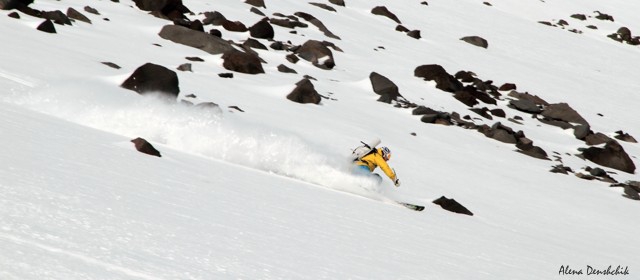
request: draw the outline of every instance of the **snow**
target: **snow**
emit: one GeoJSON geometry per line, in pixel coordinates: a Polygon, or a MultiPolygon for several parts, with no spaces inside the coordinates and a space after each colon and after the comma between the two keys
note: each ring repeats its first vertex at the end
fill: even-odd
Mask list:
{"type": "MultiPolygon", "coordinates": [[[[101,16],[85,13],[93,23],[74,22],[73,26],[55,26],[59,34],[47,34],[34,29],[43,20],[24,15],[18,20],[6,16],[10,11],[1,11],[0,90],[0,279],[565,279],[558,273],[562,265],[577,269],[629,266],[625,279],[637,278],[638,202],[622,197],[623,190],[605,183],[547,172],[560,162],[534,159],[515,152],[515,146],[494,141],[472,130],[424,124],[408,110],[377,102],[368,78],[373,71],[392,79],[407,100],[439,110],[471,115],[476,124],[500,122],[524,133],[549,154],[555,152],[574,170],[597,165],[574,156],[585,143],[574,138],[572,131],[544,125],[515,110],[506,110],[507,117],[523,116],[522,126],[502,119],[485,120],[433,84],[413,76],[413,69],[424,64],[440,64],[451,74],[464,69],[498,85],[509,82],[552,103],[567,102],[590,123],[593,130],[612,136],[618,129],[640,138],[638,85],[636,71],[640,48],[619,43],[605,37],[624,25],[639,33],[638,4],[628,1],[493,1],[491,8],[480,1],[405,1],[349,1],[333,13],[301,1],[266,1],[265,14],[307,12],[320,20],[342,40],[329,39],[313,25],[292,31],[275,25],[276,40],[301,44],[310,39],[332,41],[345,52],[332,51],[337,67],[324,71],[303,60],[293,65],[285,60],[286,51],[256,50],[266,62],[263,75],[234,74],[233,80],[216,76],[226,71],[219,56],[167,41],[156,35],[168,23],[137,9],[132,1],[91,1],[101,16]],[[223,111],[198,109],[152,96],[140,96],[119,86],[135,69],[148,61],[174,69],[193,55],[206,61],[192,62],[193,72],[178,72],[182,100],[218,103],[223,111]],[[351,174],[345,158],[353,147],[377,137],[394,152],[390,162],[403,184],[398,189],[388,180],[378,187],[372,179],[351,174]],[[285,97],[305,74],[316,78],[312,82],[319,93],[330,98],[317,105],[292,103],[285,97]],[[409,30],[420,29],[423,37],[420,41],[396,31],[394,21],[370,13],[371,7],[386,5],[409,30]],[[475,214],[471,217],[447,212],[430,202],[442,196],[456,199],[475,214]],[[137,137],[148,139],[162,154],[161,159],[138,153],[129,141],[137,137]],[[576,12],[591,15],[596,10],[615,16],[615,23],[590,18],[584,22],[568,17],[576,12]],[[537,23],[561,19],[585,33],[579,34],[537,23]],[[475,34],[489,40],[489,49],[475,47],[458,39],[475,34]],[[426,211],[415,213],[393,203],[393,199],[426,205],[426,211]],[[298,75],[277,72],[279,63],[295,69],[298,75]],[[118,70],[101,64],[112,61],[123,68],[118,70]],[[590,23],[599,26],[598,30],[583,28],[590,23]],[[244,113],[228,107],[237,105],[244,113]]],[[[216,10],[249,26],[262,19],[240,0],[216,4],[184,0],[185,5],[196,13],[189,18],[202,19],[200,12],[216,10]]],[[[44,10],[84,9],[85,0],[37,1],[30,6],[44,10]]],[[[639,144],[619,142],[638,166],[639,144]]],[[[638,176],[602,167],[619,181],[638,180],[638,176]]],[[[225,39],[241,42],[250,35],[220,29],[225,39]]]]}

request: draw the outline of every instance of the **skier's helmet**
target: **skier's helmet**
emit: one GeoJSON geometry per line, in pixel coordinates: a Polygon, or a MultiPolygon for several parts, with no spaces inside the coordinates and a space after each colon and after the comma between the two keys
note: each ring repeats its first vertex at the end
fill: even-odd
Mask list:
{"type": "Polygon", "coordinates": [[[380,149],[382,153],[382,157],[383,157],[385,161],[387,161],[389,160],[391,156],[391,152],[390,152],[389,148],[385,147],[383,147],[380,149]]]}

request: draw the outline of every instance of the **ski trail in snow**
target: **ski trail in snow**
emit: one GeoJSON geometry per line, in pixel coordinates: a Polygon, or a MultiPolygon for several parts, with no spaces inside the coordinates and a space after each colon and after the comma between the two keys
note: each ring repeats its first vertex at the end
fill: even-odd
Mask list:
{"type": "Polygon", "coordinates": [[[105,262],[88,256],[73,252],[32,241],[4,233],[0,233],[0,240],[5,240],[20,245],[25,245],[30,246],[49,252],[66,256],[86,263],[92,265],[100,267],[110,271],[118,272],[128,276],[152,280],[163,279],[148,274],[117,265],[105,262]]]}
{"type": "Polygon", "coordinates": [[[36,83],[29,81],[11,74],[6,73],[6,72],[1,69],[0,70],[0,78],[3,78],[11,81],[28,87],[33,88],[36,86],[36,83]]]}

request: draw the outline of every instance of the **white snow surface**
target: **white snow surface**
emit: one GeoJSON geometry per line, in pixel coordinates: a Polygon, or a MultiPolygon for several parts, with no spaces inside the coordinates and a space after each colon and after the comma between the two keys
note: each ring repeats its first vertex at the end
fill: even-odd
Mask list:
{"type": "MultiPolygon", "coordinates": [[[[393,80],[406,100],[438,110],[472,116],[475,123],[491,125],[498,121],[524,133],[549,154],[562,157],[562,163],[578,171],[587,166],[604,168],[618,181],[639,180],[637,175],[607,168],[574,156],[587,144],[573,137],[573,131],[545,125],[499,102],[509,117],[524,116],[521,125],[497,117],[492,122],[472,113],[467,106],[412,74],[417,65],[440,64],[451,74],[464,69],[498,85],[509,82],[552,103],[567,102],[591,124],[592,130],[612,136],[620,129],[640,139],[638,63],[640,47],[618,43],[606,37],[623,25],[640,34],[640,2],[617,0],[493,0],[490,7],[479,0],[435,1],[349,0],[331,12],[298,0],[267,0],[264,14],[306,12],[321,20],[340,40],[327,37],[313,25],[292,31],[275,25],[275,39],[299,45],[310,39],[333,41],[343,52],[333,50],[336,68],[324,71],[303,60],[293,65],[285,59],[286,51],[258,50],[266,74],[252,75],[237,73],[229,80],[217,76],[225,71],[221,57],[168,41],[156,35],[167,22],[138,9],[132,1],[37,0],[30,7],[42,10],[82,10],[88,4],[102,15],[86,14],[93,24],[76,21],[72,26],[56,25],[57,35],[35,30],[42,19],[22,14],[20,20],[6,16],[12,11],[0,11],[0,250],[0,279],[579,279],[640,279],[638,202],[622,197],[623,191],[606,183],[548,172],[559,161],[538,160],[516,152],[515,146],[495,141],[473,130],[422,123],[411,111],[376,101],[368,75],[375,71],[393,80]],[[136,68],[148,62],[174,69],[193,55],[206,61],[193,63],[193,72],[178,71],[182,100],[217,103],[222,110],[206,110],[135,93],[118,87],[136,68]],[[380,186],[372,179],[351,174],[346,157],[357,144],[377,137],[394,152],[390,163],[403,183],[398,189],[386,178],[380,186]],[[315,88],[324,97],[319,105],[293,103],[285,97],[305,75],[312,76],[315,88]],[[373,6],[386,5],[408,29],[422,31],[419,41],[395,30],[396,22],[370,13],[373,6]],[[454,198],[474,213],[474,217],[451,213],[430,202],[442,196],[454,198]],[[138,136],[147,139],[162,153],[161,159],[137,152],[130,141],[138,136]],[[605,270],[609,265],[628,267],[630,275],[586,275],[588,266],[605,270]],[[488,49],[475,47],[459,39],[473,34],[488,39],[488,49]],[[413,212],[393,203],[394,199],[427,206],[424,212],[413,212]],[[566,29],[538,24],[561,19],[570,22],[566,29]],[[581,276],[559,274],[562,266],[584,271],[581,276]],[[614,16],[615,22],[594,19],[595,10],[614,16]],[[296,70],[298,75],[277,72],[280,63],[296,70]],[[577,12],[590,16],[585,22],[569,17],[577,12]],[[100,62],[113,62],[123,68],[114,70],[100,62]],[[584,34],[568,32],[573,27],[584,34]],[[228,107],[237,105],[244,113],[228,107]]],[[[195,13],[188,18],[203,20],[202,12],[215,11],[250,26],[262,19],[242,0],[208,1],[182,1],[195,13]]],[[[639,167],[640,145],[619,141],[639,167]]],[[[218,28],[226,39],[241,43],[250,36],[218,28]]]]}

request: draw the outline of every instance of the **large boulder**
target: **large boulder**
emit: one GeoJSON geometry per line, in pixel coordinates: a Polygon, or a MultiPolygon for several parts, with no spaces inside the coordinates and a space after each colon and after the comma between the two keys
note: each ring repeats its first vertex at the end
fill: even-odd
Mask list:
{"type": "Polygon", "coordinates": [[[242,73],[251,74],[256,74],[265,73],[261,63],[260,58],[256,55],[252,53],[242,52],[237,50],[233,50],[225,53],[222,57],[224,61],[222,66],[226,69],[242,73]]]}
{"type": "Polygon", "coordinates": [[[156,149],[146,140],[142,138],[139,137],[130,141],[135,144],[134,145],[137,151],[150,155],[154,156],[161,157],[161,156],[160,152],[156,149]]]}
{"type": "Polygon", "coordinates": [[[394,14],[390,11],[384,6],[377,6],[372,9],[371,13],[375,15],[379,15],[384,16],[396,22],[396,23],[401,24],[401,22],[395,14],[394,14]]]}
{"type": "Polygon", "coordinates": [[[169,98],[176,99],[180,91],[179,86],[179,82],[177,74],[173,71],[162,66],[150,63],[146,63],[135,70],[130,77],[125,80],[121,86],[122,87],[136,92],[143,95],[150,93],[159,93],[169,98]]]}
{"type": "Polygon", "coordinates": [[[184,14],[191,12],[187,7],[183,5],[182,0],[133,0],[136,5],[140,10],[149,11],[154,15],[172,20],[187,19],[184,14]]]}
{"type": "Polygon", "coordinates": [[[315,89],[313,85],[310,80],[305,78],[300,81],[296,83],[296,87],[291,93],[287,95],[287,99],[291,100],[291,101],[299,103],[304,104],[308,103],[319,104],[321,100],[321,97],[315,89]]]}
{"type": "Polygon", "coordinates": [[[435,81],[437,88],[445,91],[453,93],[462,89],[463,87],[462,83],[456,79],[445,70],[442,66],[435,64],[427,65],[418,66],[414,71],[414,76],[422,78],[427,81],[435,81]]]}
{"type": "Polygon", "coordinates": [[[444,209],[451,212],[468,215],[473,216],[474,214],[465,207],[459,203],[454,199],[451,199],[444,196],[441,197],[433,201],[433,203],[439,205],[444,209]]]}
{"type": "Polygon", "coordinates": [[[332,69],[335,65],[333,55],[330,49],[322,42],[314,40],[309,40],[294,52],[298,55],[298,56],[310,62],[315,66],[319,68],[327,70],[332,69]]]}
{"type": "Polygon", "coordinates": [[[488,48],[488,43],[484,38],[477,36],[469,36],[459,39],[473,45],[484,48],[488,48]]]}
{"type": "Polygon", "coordinates": [[[0,0],[0,10],[4,10],[21,9],[26,7],[34,2],[34,0],[0,0]]]}
{"type": "Polygon", "coordinates": [[[202,32],[196,31],[186,27],[175,25],[166,25],[161,30],[159,34],[161,38],[185,45],[200,49],[211,54],[222,54],[234,50],[234,48],[226,41],[218,37],[202,32]]]}
{"type": "Polygon", "coordinates": [[[551,104],[545,107],[541,114],[543,116],[550,119],[562,121],[572,123],[577,123],[583,125],[589,125],[587,121],[578,113],[566,103],[560,103],[556,104],[551,104]]]}
{"type": "Polygon", "coordinates": [[[381,96],[378,101],[387,103],[391,103],[391,101],[397,101],[397,98],[401,96],[397,85],[387,78],[375,72],[372,72],[369,77],[373,88],[374,92],[381,96]]]}
{"type": "Polygon", "coordinates": [[[320,20],[309,14],[302,12],[296,12],[295,15],[296,16],[300,17],[308,21],[315,26],[321,31],[328,37],[340,40],[340,37],[336,35],[330,31],[328,29],[320,20]]]}
{"type": "Polygon", "coordinates": [[[255,38],[266,39],[273,39],[274,37],[274,30],[270,23],[269,24],[268,18],[266,18],[258,22],[249,28],[250,35],[255,38]]]}
{"type": "Polygon", "coordinates": [[[615,140],[610,140],[612,141],[607,142],[604,148],[592,147],[583,150],[582,156],[586,159],[591,161],[597,164],[633,174],[635,170],[635,166],[633,162],[629,156],[624,150],[622,146],[615,140]]]}

